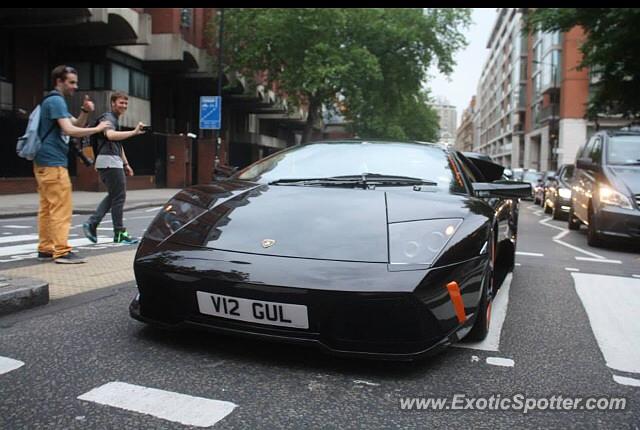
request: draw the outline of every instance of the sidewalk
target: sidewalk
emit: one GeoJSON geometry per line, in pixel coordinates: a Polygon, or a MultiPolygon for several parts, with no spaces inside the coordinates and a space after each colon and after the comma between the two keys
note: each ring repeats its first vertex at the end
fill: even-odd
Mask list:
{"type": "MultiPolygon", "coordinates": [[[[37,193],[28,193],[26,194],[12,194],[0,196],[0,218],[9,218],[27,216],[36,216],[38,211],[39,203],[39,197],[37,193]]],[[[127,196],[124,210],[126,211],[144,207],[161,206],[170,198],[177,193],[181,189],[175,189],[163,188],[161,189],[127,190],[127,196]]],[[[73,191],[73,214],[92,214],[102,199],[106,196],[106,192],[73,191]]]]}

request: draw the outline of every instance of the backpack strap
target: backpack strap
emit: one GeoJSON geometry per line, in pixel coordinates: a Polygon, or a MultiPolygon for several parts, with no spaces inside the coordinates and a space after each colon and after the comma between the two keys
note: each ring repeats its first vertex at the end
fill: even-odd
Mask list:
{"type": "MultiPolygon", "coordinates": [[[[49,130],[45,133],[44,137],[40,139],[42,143],[44,141],[55,127],[57,125],[57,121],[54,121],[49,130]]],[[[40,104],[41,105],[48,98],[53,96],[57,96],[62,97],[58,92],[54,91],[52,91],[43,98],[40,104]]]]}

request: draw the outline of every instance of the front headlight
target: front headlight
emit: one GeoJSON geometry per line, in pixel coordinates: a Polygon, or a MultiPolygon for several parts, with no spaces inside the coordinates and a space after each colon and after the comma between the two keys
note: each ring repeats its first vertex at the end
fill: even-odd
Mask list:
{"type": "Polygon", "coordinates": [[[146,231],[144,237],[157,241],[161,241],[173,234],[181,228],[187,223],[207,210],[188,202],[174,198],[167,203],[158,213],[146,231]]]}
{"type": "Polygon", "coordinates": [[[602,204],[610,205],[628,209],[632,208],[630,200],[628,197],[606,185],[601,185],[599,189],[599,199],[602,204]]]}
{"type": "Polygon", "coordinates": [[[421,266],[425,267],[431,265],[454,234],[462,222],[462,219],[435,219],[433,220],[425,220],[394,223],[388,225],[390,256],[390,264],[394,265],[421,266]]]}
{"type": "Polygon", "coordinates": [[[567,199],[571,198],[571,190],[567,188],[560,188],[559,190],[559,194],[561,198],[567,199]]]}

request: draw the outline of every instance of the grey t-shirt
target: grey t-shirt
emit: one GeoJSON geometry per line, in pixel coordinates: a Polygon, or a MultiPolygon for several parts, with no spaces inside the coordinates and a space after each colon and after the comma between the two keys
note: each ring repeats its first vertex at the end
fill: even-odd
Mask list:
{"type": "Polygon", "coordinates": [[[123,168],[123,161],[121,157],[122,149],[122,144],[119,142],[109,141],[106,137],[106,131],[111,130],[118,131],[119,129],[118,117],[112,112],[107,112],[100,118],[97,119],[109,121],[111,125],[98,137],[98,144],[100,148],[100,151],[96,158],[95,167],[99,169],[102,168],[123,168]]]}

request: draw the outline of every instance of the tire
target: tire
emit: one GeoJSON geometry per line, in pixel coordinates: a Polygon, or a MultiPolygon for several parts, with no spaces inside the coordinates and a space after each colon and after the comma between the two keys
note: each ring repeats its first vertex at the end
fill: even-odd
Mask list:
{"type": "Polygon", "coordinates": [[[563,218],[563,214],[561,210],[559,208],[559,204],[556,199],[556,201],[554,201],[554,205],[551,211],[553,221],[554,220],[560,220],[563,218]]]}
{"type": "Polygon", "coordinates": [[[575,217],[573,209],[573,206],[571,206],[569,211],[568,222],[568,226],[569,230],[578,230],[580,229],[581,221],[575,217]]]}
{"type": "Polygon", "coordinates": [[[481,298],[476,313],[476,318],[472,328],[465,338],[465,340],[472,341],[481,341],[485,339],[489,332],[491,313],[493,274],[493,268],[488,268],[487,273],[484,278],[481,298]]]}
{"type": "Polygon", "coordinates": [[[544,213],[549,214],[551,214],[553,210],[547,203],[546,198],[543,204],[544,212],[544,213]]]}
{"type": "Polygon", "coordinates": [[[601,236],[597,231],[595,225],[595,221],[593,211],[591,206],[589,206],[588,216],[588,220],[587,241],[590,246],[598,247],[602,246],[603,242],[601,236]]]}

